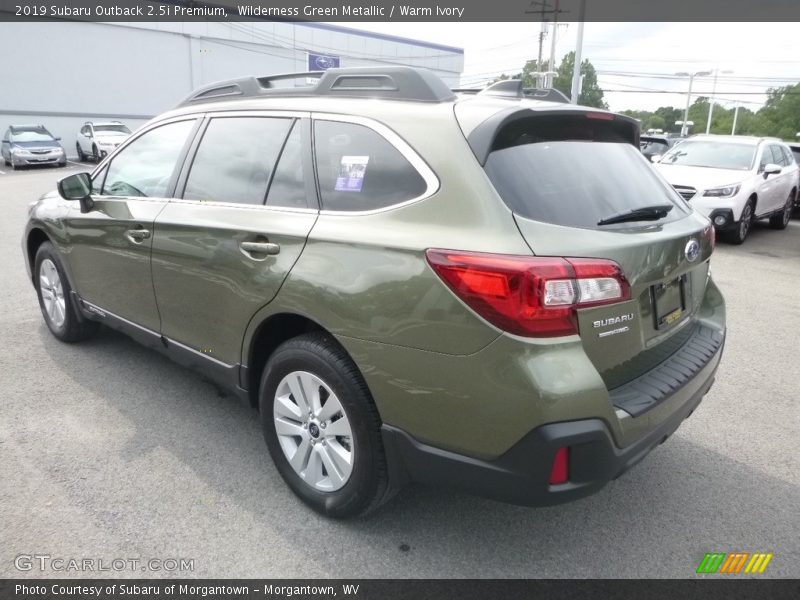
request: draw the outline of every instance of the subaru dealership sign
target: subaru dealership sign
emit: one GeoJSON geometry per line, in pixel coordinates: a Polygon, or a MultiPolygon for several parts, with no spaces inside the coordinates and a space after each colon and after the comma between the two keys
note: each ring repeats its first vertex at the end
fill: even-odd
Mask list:
{"type": "Polygon", "coordinates": [[[340,65],[340,57],[320,54],[308,53],[308,71],[320,71],[332,68],[338,68],[340,65]]]}

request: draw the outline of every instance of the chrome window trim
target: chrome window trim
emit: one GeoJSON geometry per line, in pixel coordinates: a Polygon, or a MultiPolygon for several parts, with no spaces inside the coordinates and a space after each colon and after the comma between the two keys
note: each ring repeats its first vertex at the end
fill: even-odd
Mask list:
{"type": "Polygon", "coordinates": [[[329,216],[360,216],[378,214],[410,205],[428,198],[436,193],[440,187],[440,181],[434,172],[417,152],[398,134],[381,122],[366,117],[320,112],[311,112],[312,124],[317,121],[331,121],[361,125],[370,129],[382,137],[399,152],[407,160],[423,179],[426,185],[425,191],[421,194],[408,200],[376,209],[361,211],[356,211],[321,209],[318,214],[329,216]]]}
{"type": "Polygon", "coordinates": [[[197,200],[176,198],[165,199],[171,204],[179,204],[203,206],[226,207],[241,209],[264,210],[282,212],[288,212],[306,214],[317,214],[319,211],[313,208],[297,208],[274,206],[270,206],[258,204],[239,203],[197,200]]]}

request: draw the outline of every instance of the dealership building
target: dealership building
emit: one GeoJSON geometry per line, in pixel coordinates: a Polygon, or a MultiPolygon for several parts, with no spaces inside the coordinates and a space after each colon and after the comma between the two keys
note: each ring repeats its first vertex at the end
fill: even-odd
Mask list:
{"type": "Polygon", "coordinates": [[[11,124],[41,123],[60,138],[69,155],[75,155],[76,135],[84,122],[118,120],[134,130],[154,116],[173,107],[197,87],[223,79],[343,67],[393,65],[409,65],[430,68],[452,86],[458,85],[464,62],[463,49],[321,23],[299,23],[258,20],[242,22],[96,23],[65,20],[56,22],[0,24],[5,60],[0,61],[0,81],[6,82],[0,102],[0,130],[11,124]]]}

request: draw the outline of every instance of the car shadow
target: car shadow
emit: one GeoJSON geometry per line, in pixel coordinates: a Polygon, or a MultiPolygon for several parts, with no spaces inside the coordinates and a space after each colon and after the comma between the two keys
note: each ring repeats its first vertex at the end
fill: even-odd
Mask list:
{"type": "MultiPolygon", "coordinates": [[[[682,429],[635,468],[593,496],[570,504],[540,508],[517,507],[423,486],[407,487],[390,503],[367,517],[341,522],[321,517],[296,500],[269,460],[256,411],[194,373],[106,328],[89,343],[62,345],[40,324],[36,331],[49,357],[72,379],[89,406],[110,409],[120,423],[120,445],[108,450],[117,476],[129,489],[127,506],[117,506],[112,527],[139,529],[139,550],[144,553],[159,547],[163,536],[179,535],[185,554],[195,556],[199,567],[193,576],[230,577],[690,577],[706,551],[775,552],[768,574],[797,577],[800,557],[796,512],[799,487],[750,464],[747,444],[732,443],[735,451],[723,454],[703,444],[705,426],[682,429]],[[175,483],[165,490],[157,469],[140,467],[156,456],[175,473],[175,483]],[[237,553],[222,552],[233,545],[237,553]]],[[[92,496],[75,500],[98,511],[118,501],[105,478],[88,473],[92,496]]],[[[724,429],[727,416],[715,413],[723,403],[710,403],[690,417],[724,429]]],[[[102,427],[104,423],[88,411],[80,417],[87,428],[102,427]]],[[[67,494],[84,494],[85,487],[65,490],[67,494]]]]}

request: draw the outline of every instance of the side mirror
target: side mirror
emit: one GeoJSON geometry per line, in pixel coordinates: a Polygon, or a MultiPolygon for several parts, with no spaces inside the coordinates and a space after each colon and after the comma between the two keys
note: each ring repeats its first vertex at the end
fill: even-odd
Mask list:
{"type": "Polygon", "coordinates": [[[62,138],[60,136],[58,137],[54,137],[54,140],[57,141],[61,141],[62,138]]]}
{"type": "Polygon", "coordinates": [[[650,156],[650,161],[653,163],[658,163],[661,161],[662,157],[662,155],[656,154],[650,156]]]}
{"type": "Polygon", "coordinates": [[[770,175],[780,173],[782,169],[778,164],[769,163],[764,166],[763,171],[765,178],[770,175]]]}
{"type": "Polygon", "coordinates": [[[93,207],[93,202],[91,196],[91,189],[92,183],[88,172],[82,172],[67,176],[59,181],[57,185],[58,191],[61,197],[67,200],[79,200],[81,207],[81,213],[89,212],[93,207]]]}

